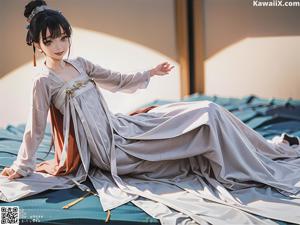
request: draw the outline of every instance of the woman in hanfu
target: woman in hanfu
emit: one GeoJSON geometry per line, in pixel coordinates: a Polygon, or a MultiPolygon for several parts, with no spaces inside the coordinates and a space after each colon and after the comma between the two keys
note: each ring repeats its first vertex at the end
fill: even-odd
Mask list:
{"type": "MultiPolygon", "coordinates": [[[[26,43],[33,46],[34,54],[36,48],[46,56],[41,72],[35,76],[32,87],[30,112],[17,158],[9,168],[5,168],[1,174],[16,182],[38,173],[45,173],[57,177],[63,177],[83,175],[82,181],[89,177],[97,190],[104,210],[108,210],[131,201],[151,215],[165,222],[172,218],[170,224],[185,221],[193,221],[200,224],[268,223],[253,214],[269,218],[299,223],[300,201],[296,200],[300,192],[300,157],[299,138],[285,135],[272,141],[265,139],[224,108],[210,101],[180,102],[149,108],[130,115],[114,114],[109,110],[99,87],[115,92],[120,91],[132,93],[139,89],[147,87],[152,76],[168,74],[172,69],[169,63],[163,63],[150,70],[133,74],[124,74],[106,69],[82,57],[71,59],[62,58],[70,48],[71,27],[61,12],[49,8],[44,1],[38,0],[27,3],[24,14],[29,23],[26,43]],[[50,110],[52,134],[55,152],[54,159],[35,164],[35,152],[43,138],[49,109],[50,110]],[[246,205],[248,196],[270,205],[266,208],[263,204],[246,205]],[[286,207],[287,212],[279,211],[279,207],[286,207]],[[269,191],[262,194],[260,190],[269,191]]],[[[17,198],[28,196],[29,191],[22,195],[23,188],[17,198]]],[[[5,193],[4,186],[0,186],[0,190],[5,193]]]]}

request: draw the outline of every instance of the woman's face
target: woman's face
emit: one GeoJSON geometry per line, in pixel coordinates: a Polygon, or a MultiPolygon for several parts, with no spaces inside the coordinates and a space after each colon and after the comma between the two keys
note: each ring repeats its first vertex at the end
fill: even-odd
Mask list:
{"type": "Polygon", "coordinates": [[[42,34],[40,34],[40,39],[39,48],[43,51],[47,58],[48,57],[49,57],[54,60],[62,60],[64,55],[66,54],[70,46],[69,39],[62,29],[62,27],[60,27],[61,31],[61,36],[60,36],[56,38],[50,38],[50,33],[48,28],[47,27],[46,34],[46,40],[42,41],[42,34]],[[44,43],[45,41],[45,45],[44,43]]]}

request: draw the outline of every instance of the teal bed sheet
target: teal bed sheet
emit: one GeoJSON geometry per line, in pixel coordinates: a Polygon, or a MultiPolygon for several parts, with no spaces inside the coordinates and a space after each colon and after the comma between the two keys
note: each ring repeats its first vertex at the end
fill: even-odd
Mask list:
{"type": "MultiPolygon", "coordinates": [[[[58,190],[49,190],[33,196],[29,197],[10,203],[0,202],[0,206],[19,206],[20,214],[20,224],[105,224],[106,214],[102,209],[99,199],[95,196],[90,196],[72,207],[68,209],[61,208],[84,194],[77,186],[70,189],[58,190]]],[[[257,97],[252,95],[241,98],[227,98],[216,96],[208,96],[195,94],[182,99],[180,101],[190,101],[209,100],[217,103],[229,110],[249,126],[259,132],[265,137],[269,139],[284,132],[294,135],[300,136],[300,100],[286,99],[266,99],[257,97]]],[[[6,128],[0,128],[0,171],[6,166],[10,166],[17,155],[22,140],[25,124],[21,124],[17,126],[8,125],[6,128]]],[[[153,218],[131,203],[128,203],[111,211],[111,215],[109,224],[159,224],[159,221],[153,218]]],[[[46,157],[50,144],[50,124],[47,124],[44,138],[37,152],[37,162],[54,158],[53,151],[46,157]]],[[[156,100],[140,107],[145,107],[151,105],[161,105],[177,101],[160,100],[156,100]]],[[[84,183],[93,189],[92,185],[88,179],[84,183]]],[[[280,224],[287,224],[282,222],[276,221],[280,224]]]]}

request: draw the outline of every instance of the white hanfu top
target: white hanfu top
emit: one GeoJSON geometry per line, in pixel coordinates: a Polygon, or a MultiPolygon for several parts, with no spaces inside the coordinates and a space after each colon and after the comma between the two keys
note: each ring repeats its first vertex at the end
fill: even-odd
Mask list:
{"type": "MultiPolygon", "coordinates": [[[[148,86],[150,79],[150,70],[133,74],[124,74],[106,69],[83,58],[79,57],[71,60],[64,60],[76,68],[80,73],[79,77],[66,82],[45,66],[40,74],[34,79],[32,91],[32,105],[17,159],[13,163],[12,168],[26,177],[8,182],[7,177],[0,177],[0,200],[12,201],[50,189],[60,189],[72,187],[76,181],[80,183],[89,177],[98,193],[104,210],[111,209],[130,201],[165,224],[185,224],[186,222],[220,224],[272,224],[269,220],[265,220],[252,214],[289,222],[300,223],[300,203],[299,199],[300,185],[300,149],[281,143],[274,143],[265,139],[224,108],[210,101],[181,102],[171,103],[152,109],[146,113],[141,113],[130,116],[119,113],[114,114],[109,110],[100,88],[104,88],[113,92],[120,91],[131,93],[148,86]],[[72,120],[77,144],[82,163],[76,173],[67,176],[57,177],[34,171],[36,151],[44,135],[49,107],[51,103],[64,115],[64,137],[68,137],[70,120],[72,120]],[[279,210],[283,206],[285,211],[279,210]]],[[[63,154],[66,158],[67,143],[65,140],[63,154]]]]}

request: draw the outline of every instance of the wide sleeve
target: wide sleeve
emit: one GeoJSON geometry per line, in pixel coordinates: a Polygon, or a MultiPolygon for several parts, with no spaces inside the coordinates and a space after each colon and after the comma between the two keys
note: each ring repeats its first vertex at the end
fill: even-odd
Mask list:
{"type": "Polygon", "coordinates": [[[76,58],[79,60],[87,74],[94,79],[97,85],[112,92],[116,92],[119,91],[127,93],[132,93],[140,89],[145,89],[148,85],[151,77],[149,69],[143,72],[139,72],[131,74],[126,74],[110,70],[111,69],[106,69],[100,66],[101,65],[94,64],[88,60],[81,57],[76,58]]]}
{"type": "Polygon", "coordinates": [[[38,77],[33,80],[32,90],[30,98],[30,108],[28,117],[21,145],[16,159],[10,167],[23,176],[27,176],[31,174],[35,170],[36,162],[36,153],[37,149],[43,138],[47,122],[47,117],[50,104],[50,97],[49,90],[47,86],[47,77],[38,77]]]}

